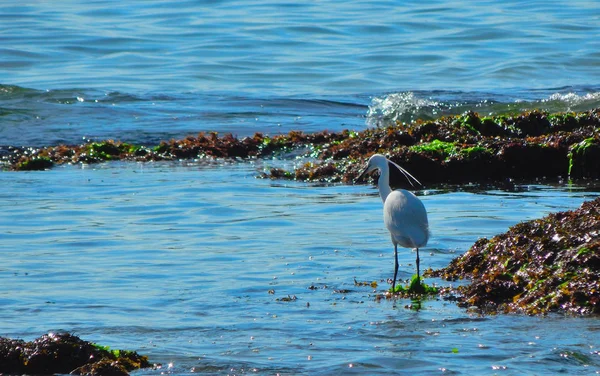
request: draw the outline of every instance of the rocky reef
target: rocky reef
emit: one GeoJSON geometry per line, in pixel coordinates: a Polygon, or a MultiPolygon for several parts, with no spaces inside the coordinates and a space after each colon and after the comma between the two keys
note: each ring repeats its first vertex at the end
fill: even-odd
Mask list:
{"type": "MultiPolygon", "coordinates": [[[[600,178],[600,108],[588,112],[576,114],[551,114],[535,111],[513,116],[482,117],[476,113],[469,112],[459,116],[450,116],[431,121],[419,121],[409,124],[400,124],[382,129],[371,129],[356,133],[351,132],[342,141],[320,145],[316,150],[316,161],[308,163],[293,171],[271,170],[266,176],[278,178],[285,177],[300,180],[310,180],[340,182],[351,182],[357,175],[368,157],[374,153],[382,153],[414,174],[424,183],[461,183],[544,178],[555,179],[568,176],[575,178],[600,178]]],[[[397,186],[402,184],[403,177],[398,174],[391,176],[391,183],[397,186]]]]}
{"type": "Polygon", "coordinates": [[[562,312],[579,315],[600,314],[600,198],[585,203],[577,210],[550,214],[543,218],[517,224],[504,233],[489,239],[480,239],[463,255],[455,259],[444,269],[429,272],[430,275],[441,277],[447,280],[470,279],[470,284],[456,288],[460,304],[465,307],[474,307],[482,313],[508,313],[545,314],[551,312],[562,312]]]}
{"type": "MultiPolygon", "coordinates": [[[[600,108],[586,112],[550,114],[539,110],[513,115],[482,116],[473,112],[427,121],[418,121],[408,124],[400,123],[384,128],[369,129],[359,132],[346,130],[338,133],[320,132],[310,134],[294,131],[284,135],[267,136],[259,133],[240,139],[230,134],[220,136],[216,133],[202,133],[179,140],[162,141],[158,146],[149,147],[110,140],[73,146],[63,145],[39,148],[8,146],[0,147],[0,166],[12,170],[43,170],[58,164],[94,163],[113,160],[149,161],[189,159],[203,157],[238,158],[242,159],[268,157],[278,154],[281,158],[302,156],[308,159],[306,163],[291,171],[274,168],[260,174],[266,178],[329,182],[351,182],[358,174],[366,159],[374,153],[382,153],[418,176],[423,183],[455,183],[493,181],[501,181],[505,179],[570,177],[575,178],[600,178],[600,108]]],[[[392,185],[401,184],[401,176],[392,176],[392,185]]]]}
{"type": "Polygon", "coordinates": [[[85,341],[76,336],[69,334],[48,333],[30,342],[16,339],[11,339],[0,337],[0,374],[17,374],[44,375],[63,374],[109,376],[127,376],[128,372],[137,369],[150,367],[147,357],[139,355],[134,351],[114,350],[85,341]]]}
{"type": "Polygon", "coordinates": [[[5,169],[21,171],[32,170],[43,170],[51,168],[57,164],[91,164],[109,161],[134,161],[141,162],[179,160],[209,157],[214,158],[245,159],[270,156],[276,153],[305,147],[308,145],[326,143],[341,138],[344,134],[336,134],[325,131],[313,134],[307,134],[293,131],[286,135],[278,135],[270,137],[257,132],[254,136],[240,139],[230,134],[219,136],[216,132],[202,133],[179,140],[162,141],[159,145],[150,147],[111,140],[95,142],[90,142],[80,145],[62,145],[43,147],[0,146],[0,167],[5,169]]]}

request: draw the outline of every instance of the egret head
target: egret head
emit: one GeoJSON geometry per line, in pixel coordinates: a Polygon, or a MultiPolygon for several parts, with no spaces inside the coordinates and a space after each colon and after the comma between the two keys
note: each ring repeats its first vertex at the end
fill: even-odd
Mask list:
{"type": "Polygon", "coordinates": [[[367,175],[376,170],[379,169],[380,171],[385,168],[389,168],[388,165],[388,161],[383,155],[379,154],[373,154],[369,159],[366,167],[356,179],[356,181],[363,179],[367,175]]]}
{"type": "Polygon", "coordinates": [[[365,176],[376,170],[378,170],[382,173],[391,169],[389,168],[395,168],[402,173],[409,183],[413,186],[413,180],[420,185],[422,184],[403,168],[397,164],[389,160],[384,156],[380,154],[373,154],[369,159],[366,167],[356,179],[356,181],[361,180],[365,176]]]}

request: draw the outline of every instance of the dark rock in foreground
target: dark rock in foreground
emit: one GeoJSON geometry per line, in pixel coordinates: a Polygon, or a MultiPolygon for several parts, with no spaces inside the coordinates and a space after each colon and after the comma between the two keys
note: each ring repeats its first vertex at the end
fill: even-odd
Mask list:
{"type": "Polygon", "coordinates": [[[472,284],[459,287],[461,305],[468,307],[474,306],[486,313],[509,312],[540,314],[557,311],[581,315],[600,314],[600,198],[585,203],[577,210],[551,214],[541,219],[520,223],[510,228],[508,232],[489,239],[479,239],[468,252],[452,261],[449,266],[431,274],[450,280],[468,278],[472,284]]]}
{"type": "Polygon", "coordinates": [[[108,375],[115,376],[128,375],[128,372],[137,369],[150,367],[147,357],[138,355],[135,351],[112,350],[84,341],[77,337],[69,334],[59,334],[49,333],[29,342],[0,337],[0,374],[16,374],[45,375],[62,374],[89,375],[108,375]]]}

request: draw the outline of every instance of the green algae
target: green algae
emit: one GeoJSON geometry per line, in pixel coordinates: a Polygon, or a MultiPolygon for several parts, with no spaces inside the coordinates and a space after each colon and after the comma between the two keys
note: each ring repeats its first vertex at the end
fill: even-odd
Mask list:
{"type": "Polygon", "coordinates": [[[411,279],[408,285],[397,284],[394,289],[390,288],[389,291],[391,294],[402,297],[429,296],[434,295],[438,295],[440,291],[438,287],[429,285],[423,282],[423,279],[415,274],[411,279]]]}
{"type": "Polygon", "coordinates": [[[409,147],[409,150],[418,153],[422,153],[427,154],[439,159],[444,160],[448,159],[451,156],[457,154],[459,149],[455,143],[442,141],[435,139],[434,141],[428,142],[423,143],[409,147]]]}
{"type": "Polygon", "coordinates": [[[167,143],[163,141],[158,145],[152,148],[152,151],[158,154],[164,154],[168,151],[169,147],[167,143]]]}
{"type": "Polygon", "coordinates": [[[470,111],[457,118],[457,123],[461,126],[469,130],[474,133],[479,134],[481,133],[480,130],[482,122],[482,119],[479,118],[479,115],[471,111],[470,111]]]}
{"type": "Polygon", "coordinates": [[[115,159],[123,153],[127,153],[132,147],[132,145],[128,144],[121,143],[117,144],[111,140],[91,143],[87,145],[87,153],[90,158],[98,159],[103,161],[115,159]]]}
{"type": "Polygon", "coordinates": [[[446,142],[435,139],[433,141],[411,146],[408,150],[418,153],[426,154],[442,160],[448,161],[449,158],[454,157],[458,157],[467,158],[467,159],[480,157],[484,155],[490,156],[494,153],[492,149],[482,146],[477,145],[461,147],[461,146],[454,142],[446,142]]]}
{"type": "Polygon", "coordinates": [[[276,137],[263,136],[262,140],[260,143],[258,148],[261,154],[264,153],[273,153],[277,152],[284,151],[289,148],[289,146],[285,138],[274,136],[276,137]]]}
{"type": "Polygon", "coordinates": [[[476,145],[463,147],[454,142],[449,142],[441,141],[436,139],[430,142],[420,144],[409,147],[410,151],[427,155],[448,162],[451,157],[466,159],[479,158],[485,156],[493,156],[493,150],[483,146],[476,145]]]}
{"type": "Polygon", "coordinates": [[[600,140],[596,137],[589,137],[573,145],[569,148],[568,157],[569,162],[568,169],[568,176],[570,177],[574,175],[586,177],[600,177],[600,140]]]}
{"type": "Polygon", "coordinates": [[[22,171],[43,170],[51,168],[54,164],[50,158],[41,156],[36,156],[34,157],[28,158],[18,163],[15,168],[17,170],[22,171]]]}
{"type": "Polygon", "coordinates": [[[110,346],[102,345],[96,343],[92,343],[90,344],[99,350],[104,354],[108,354],[111,359],[116,359],[124,357],[126,358],[130,358],[136,356],[136,354],[134,351],[117,349],[111,349],[111,347],[110,346]]]}
{"type": "Polygon", "coordinates": [[[489,148],[481,146],[477,146],[467,147],[460,149],[459,153],[466,158],[471,159],[476,158],[480,158],[486,156],[491,157],[493,154],[493,150],[489,148]]]}
{"type": "Polygon", "coordinates": [[[576,114],[572,112],[567,112],[565,113],[559,113],[549,114],[548,116],[548,120],[554,127],[567,125],[576,123],[577,121],[577,114],[576,114]]]}

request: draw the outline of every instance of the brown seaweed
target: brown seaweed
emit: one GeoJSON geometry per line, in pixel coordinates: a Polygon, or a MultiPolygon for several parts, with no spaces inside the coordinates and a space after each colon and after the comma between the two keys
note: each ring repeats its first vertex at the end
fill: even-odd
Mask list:
{"type": "Polygon", "coordinates": [[[448,280],[469,279],[471,283],[457,289],[461,296],[460,304],[466,307],[473,306],[484,312],[515,312],[531,314],[545,314],[551,312],[562,312],[581,315],[600,314],[600,198],[585,203],[577,210],[550,214],[543,218],[518,224],[510,228],[508,232],[489,239],[480,239],[463,255],[453,260],[448,267],[429,273],[448,280]]]}
{"type": "Polygon", "coordinates": [[[30,342],[16,339],[11,339],[0,337],[0,374],[21,374],[44,375],[62,374],[93,375],[128,375],[128,372],[137,369],[150,367],[147,357],[139,355],[134,351],[112,350],[83,340],[76,336],[66,333],[48,333],[30,342]]]}
{"type": "MultiPolygon", "coordinates": [[[[586,112],[550,114],[542,111],[531,111],[516,115],[481,116],[473,112],[426,121],[418,120],[409,124],[400,123],[384,128],[367,129],[359,132],[346,130],[335,133],[325,131],[308,134],[294,130],[286,134],[269,136],[258,133],[251,137],[238,138],[231,134],[220,136],[215,132],[203,133],[178,140],[163,141],[157,146],[136,145],[112,140],[74,145],[61,145],[38,148],[8,146],[0,147],[0,166],[12,170],[45,170],[57,164],[96,163],[115,160],[134,161],[150,161],[213,158],[247,159],[272,157],[277,154],[283,159],[288,155],[308,157],[312,160],[291,171],[275,168],[261,174],[265,178],[328,182],[352,182],[370,155],[380,152],[409,171],[418,171],[418,179],[425,183],[452,183],[502,181],[509,179],[557,178],[600,178],[600,108],[586,112]]],[[[401,178],[392,176],[391,183],[396,186],[401,184],[401,178]]]]}

